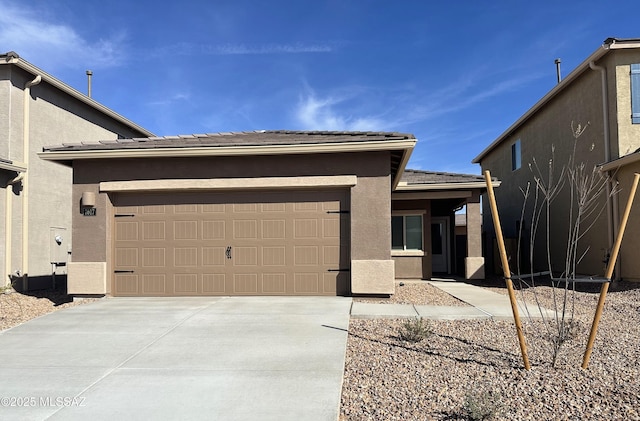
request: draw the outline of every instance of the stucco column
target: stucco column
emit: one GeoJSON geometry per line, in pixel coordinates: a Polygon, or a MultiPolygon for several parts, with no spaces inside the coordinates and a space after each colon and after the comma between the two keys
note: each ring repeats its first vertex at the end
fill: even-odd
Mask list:
{"type": "Polygon", "coordinates": [[[465,259],[465,279],[484,279],[485,275],[484,266],[484,258],[482,255],[482,240],[481,236],[482,218],[480,207],[480,192],[474,191],[472,197],[467,200],[466,207],[467,244],[467,255],[465,259]]]}

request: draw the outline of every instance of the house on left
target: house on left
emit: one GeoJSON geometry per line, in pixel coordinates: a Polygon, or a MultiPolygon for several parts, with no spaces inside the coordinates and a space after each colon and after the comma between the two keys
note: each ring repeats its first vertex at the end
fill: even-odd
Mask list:
{"type": "Polygon", "coordinates": [[[72,195],[72,168],[39,159],[37,153],[54,139],[58,142],[70,142],[152,136],[150,132],[24,60],[14,52],[0,54],[0,264],[1,275],[0,288],[12,283],[16,288],[29,290],[49,286],[57,274],[66,274],[66,264],[73,252],[71,241],[72,195]]]}

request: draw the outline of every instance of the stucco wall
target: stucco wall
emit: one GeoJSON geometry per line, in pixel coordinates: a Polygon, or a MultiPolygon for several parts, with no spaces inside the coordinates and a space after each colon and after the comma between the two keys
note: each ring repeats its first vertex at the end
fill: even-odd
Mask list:
{"type": "MultiPolygon", "coordinates": [[[[342,175],[357,175],[357,185],[350,189],[350,205],[351,259],[355,261],[391,261],[390,252],[391,235],[390,220],[391,212],[390,157],[387,151],[366,153],[326,154],[283,156],[233,157],[205,157],[201,158],[80,160],[74,162],[73,213],[74,261],[93,262],[110,262],[111,245],[110,241],[112,205],[108,194],[99,192],[99,183],[103,181],[149,180],[162,179],[197,179],[342,175]],[[96,217],[87,217],[80,215],[80,200],[84,191],[95,192],[97,197],[96,217]]],[[[385,281],[393,290],[393,276],[385,281]]],[[[112,273],[109,265],[106,273],[112,273]]],[[[375,288],[381,288],[379,281],[375,288]]]]}
{"type": "MultiPolygon", "coordinates": [[[[618,257],[621,278],[625,280],[636,281],[640,281],[640,259],[638,258],[640,247],[640,237],[638,234],[640,231],[640,192],[636,192],[636,194],[626,228],[620,250],[619,259],[618,257]]],[[[617,178],[620,184],[621,191],[619,195],[619,221],[622,217],[628,200],[634,177],[634,173],[640,173],[640,163],[637,162],[620,169],[617,174],[617,178]]]]}
{"type": "MultiPolygon", "coordinates": [[[[37,155],[44,146],[69,142],[79,142],[91,140],[116,139],[118,133],[129,136],[140,136],[141,134],[132,130],[52,87],[45,82],[32,87],[29,99],[30,129],[30,154],[28,158],[29,196],[29,277],[50,276],[52,271],[51,256],[54,246],[51,240],[51,227],[65,228],[68,234],[63,236],[62,248],[72,251],[71,234],[71,211],[72,173],[71,168],[39,159],[37,155]]],[[[0,71],[0,156],[10,160],[24,162],[23,149],[23,126],[24,86],[33,76],[14,66],[2,65],[0,71]]],[[[3,257],[0,261],[3,275],[19,270],[24,273],[22,266],[22,193],[13,196],[13,215],[12,262],[9,268],[4,268],[5,244],[3,235],[0,244],[0,252],[3,257]]],[[[0,225],[5,233],[5,195],[0,193],[0,225]]]]}
{"type": "MultiPolygon", "coordinates": [[[[481,161],[483,171],[488,169],[493,177],[497,177],[503,183],[495,191],[503,232],[506,238],[518,238],[517,223],[520,219],[524,200],[521,189],[525,191],[529,182],[531,194],[525,218],[525,238],[530,231],[533,197],[535,193],[534,176],[539,177],[547,184],[550,177],[550,165],[552,161],[553,174],[552,178],[558,181],[563,167],[567,166],[575,146],[575,166],[583,163],[588,171],[604,161],[602,104],[600,74],[595,71],[587,71],[574,82],[571,88],[558,95],[481,161]],[[521,142],[522,168],[511,171],[511,146],[518,138],[521,142]],[[585,130],[575,143],[573,130],[577,130],[579,124],[585,130]]],[[[563,271],[564,266],[570,207],[568,182],[551,205],[550,227],[553,238],[550,244],[554,270],[563,271]]],[[[579,273],[596,274],[603,272],[603,249],[607,247],[607,225],[603,214],[596,225],[581,242],[581,251],[587,244],[590,248],[578,269],[579,273]]],[[[483,224],[486,236],[487,261],[491,262],[495,235],[488,199],[483,200],[483,224]]],[[[545,252],[547,240],[540,235],[535,247],[536,255],[534,266],[535,270],[545,270],[547,266],[545,252]]],[[[545,227],[546,221],[543,215],[539,227],[545,227]]]]}

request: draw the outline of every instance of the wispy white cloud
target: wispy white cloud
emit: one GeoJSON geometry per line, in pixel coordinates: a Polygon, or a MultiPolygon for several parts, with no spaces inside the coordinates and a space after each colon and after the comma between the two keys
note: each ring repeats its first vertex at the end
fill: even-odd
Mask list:
{"type": "Polygon", "coordinates": [[[301,43],[279,44],[274,43],[259,45],[233,44],[198,44],[185,42],[164,46],[156,49],[149,53],[150,57],[171,56],[191,56],[214,55],[265,55],[288,54],[329,53],[335,51],[335,47],[329,44],[315,43],[301,43]]]}
{"type": "Polygon", "coordinates": [[[13,50],[26,59],[44,68],[51,69],[73,65],[80,63],[97,68],[119,65],[124,55],[121,50],[125,37],[123,33],[116,34],[110,37],[96,40],[89,40],[84,38],[70,25],[63,23],[48,22],[42,18],[41,14],[30,8],[24,3],[14,3],[4,0],[0,0],[0,45],[4,46],[4,50],[13,50]]]}
{"type": "Polygon", "coordinates": [[[369,115],[354,116],[343,112],[346,107],[343,104],[350,99],[348,95],[344,96],[328,96],[323,98],[316,96],[313,91],[306,89],[305,93],[301,95],[295,109],[295,117],[297,121],[305,130],[370,131],[387,130],[393,124],[384,120],[381,116],[369,115]]]}
{"type": "Polygon", "coordinates": [[[180,92],[172,95],[166,95],[161,99],[149,101],[147,104],[151,106],[166,106],[175,104],[177,102],[181,102],[190,100],[191,94],[187,92],[180,92]]]}

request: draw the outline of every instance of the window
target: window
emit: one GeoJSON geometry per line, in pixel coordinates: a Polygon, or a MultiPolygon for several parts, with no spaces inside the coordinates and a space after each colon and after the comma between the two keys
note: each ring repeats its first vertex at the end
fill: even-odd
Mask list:
{"type": "Polygon", "coordinates": [[[521,167],[521,144],[520,139],[517,139],[511,146],[512,169],[513,172],[521,167]]]}
{"type": "Polygon", "coordinates": [[[392,250],[423,250],[422,237],[422,215],[399,215],[397,216],[392,216],[392,250]]]}
{"type": "Polygon", "coordinates": [[[630,82],[631,86],[631,92],[632,124],[640,124],[640,64],[631,64],[631,78],[630,82]]]}

